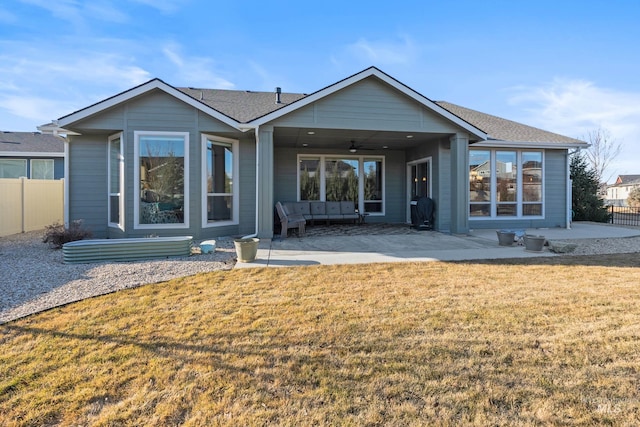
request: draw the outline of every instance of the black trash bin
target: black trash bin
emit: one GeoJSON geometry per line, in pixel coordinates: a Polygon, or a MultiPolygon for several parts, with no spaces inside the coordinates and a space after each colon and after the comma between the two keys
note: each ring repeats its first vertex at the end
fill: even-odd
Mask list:
{"type": "Polygon", "coordinates": [[[421,197],[411,201],[410,210],[411,208],[411,217],[412,227],[413,227],[419,230],[432,230],[433,228],[434,213],[435,207],[434,201],[430,198],[426,197],[421,197]]]}

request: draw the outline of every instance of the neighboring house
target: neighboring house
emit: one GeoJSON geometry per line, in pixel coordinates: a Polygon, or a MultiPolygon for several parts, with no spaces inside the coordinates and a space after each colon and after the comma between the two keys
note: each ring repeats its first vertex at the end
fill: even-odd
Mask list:
{"type": "Polygon", "coordinates": [[[81,219],[97,236],[112,237],[189,234],[197,238],[255,234],[266,239],[273,236],[274,206],[277,201],[344,199],[354,200],[360,212],[367,213],[367,222],[410,223],[410,200],[421,195],[433,198],[436,206],[435,229],[463,235],[473,228],[569,227],[571,203],[568,150],[587,147],[588,143],[451,104],[428,99],[373,66],[311,94],[274,93],[173,87],[158,78],[60,118],[57,125],[78,135],[69,134],[66,221],[81,219]]]}
{"type": "Polygon", "coordinates": [[[640,175],[619,175],[614,184],[607,186],[606,194],[607,204],[615,206],[627,206],[627,199],[632,190],[637,187],[640,187],[640,175]]]}
{"type": "Polygon", "coordinates": [[[0,136],[0,178],[17,178],[24,177],[32,179],[60,179],[64,177],[64,139],[57,135],[34,132],[11,132],[1,131],[0,136]]]}

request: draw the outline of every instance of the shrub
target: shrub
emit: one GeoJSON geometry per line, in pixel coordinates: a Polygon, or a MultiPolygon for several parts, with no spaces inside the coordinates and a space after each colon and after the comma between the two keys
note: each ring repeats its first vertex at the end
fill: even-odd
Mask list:
{"type": "Polygon", "coordinates": [[[633,207],[640,207],[640,186],[636,186],[638,187],[633,188],[629,194],[627,201],[628,206],[633,207]]]}
{"type": "Polygon", "coordinates": [[[54,249],[60,249],[65,243],[89,238],[93,235],[90,230],[83,228],[81,220],[76,220],[70,224],[69,228],[65,228],[63,224],[55,223],[46,227],[46,231],[42,241],[45,243],[49,243],[54,249]]]}

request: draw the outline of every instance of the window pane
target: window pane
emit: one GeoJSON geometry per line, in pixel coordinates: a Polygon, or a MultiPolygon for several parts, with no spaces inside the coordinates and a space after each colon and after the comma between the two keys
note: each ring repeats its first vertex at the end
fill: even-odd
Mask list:
{"type": "Polygon", "coordinates": [[[141,199],[140,224],[173,223],[182,223],[184,219],[184,141],[183,137],[158,136],[141,136],[139,140],[140,166],[140,189],[141,199]]]}
{"type": "Polygon", "coordinates": [[[233,156],[232,145],[227,143],[214,142],[208,141],[207,144],[207,193],[233,193],[233,156]]]}
{"type": "Polygon", "coordinates": [[[489,216],[490,214],[490,204],[479,204],[475,203],[470,205],[470,216],[489,216]]]}
{"type": "Polygon", "coordinates": [[[26,159],[0,159],[0,178],[18,178],[27,176],[27,163],[26,159]]]}
{"type": "Polygon", "coordinates": [[[232,200],[233,200],[232,196],[224,195],[226,196],[207,196],[207,219],[210,221],[215,221],[232,220],[232,209],[233,205],[232,200]]]}
{"type": "Polygon", "coordinates": [[[354,201],[357,206],[358,202],[358,160],[352,159],[342,159],[338,160],[325,160],[326,189],[326,201],[341,201],[345,200],[354,201]]]}
{"type": "Polygon", "coordinates": [[[110,173],[109,186],[110,187],[109,192],[113,194],[114,193],[120,193],[120,140],[121,139],[117,138],[110,141],[109,160],[110,173]]]}
{"type": "Polygon", "coordinates": [[[382,212],[382,202],[371,203],[371,201],[382,201],[382,160],[370,160],[364,159],[364,192],[365,204],[364,202],[365,212],[382,212]]]}
{"type": "MultiPolygon", "coordinates": [[[[490,151],[480,151],[472,150],[469,152],[470,160],[470,172],[469,176],[470,184],[470,202],[489,202],[491,195],[490,184],[491,186],[491,176],[490,151]]],[[[473,209],[470,213],[474,216],[473,209]]]]}
{"type": "Polygon", "coordinates": [[[540,204],[524,204],[523,207],[523,215],[528,216],[541,216],[542,214],[542,205],[540,204]]]}
{"type": "Polygon", "coordinates": [[[515,204],[506,204],[502,203],[497,205],[497,215],[500,216],[516,216],[517,214],[517,205],[515,204]]]}
{"type": "Polygon", "coordinates": [[[31,162],[31,179],[46,179],[50,180],[54,179],[54,160],[50,159],[32,159],[31,162]]]}
{"type": "MultiPolygon", "coordinates": [[[[528,202],[542,202],[542,152],[523,152],[522,157],[523,197],[523,201],[528,202]]],[[[532,214],[536,216],[540,214],[532,214]]]]}
{"type": "Polygon", "coordinates": [[[415,165],[411,167],[411,181],[412,185],[411,192],[411,197],[413,201],[421,197],[428,197],[428,163],[424,162],[415,165]]]}
{"type": "Polygon", "coordinates": [[[299,163],[300,189],[300,200],[320,200],[320,159],[316,158],[301,158],[299,163]]]}
{"type": "Polygon", "coordinates": [[[119,224],[120,222],[119,205],[119,197],[118,195],[112,196],[114,195],[110,196],[110,212],[109,221],[114,224],[119,224]]]}
{"type": "Polygon", "coordinates": [[[496,154],[496,167],[497,171],[496,175],[497,195],[497,202],[513,202],[517,200],[517,177],[516,152],[506,152],[498,151],[496,154]]]}

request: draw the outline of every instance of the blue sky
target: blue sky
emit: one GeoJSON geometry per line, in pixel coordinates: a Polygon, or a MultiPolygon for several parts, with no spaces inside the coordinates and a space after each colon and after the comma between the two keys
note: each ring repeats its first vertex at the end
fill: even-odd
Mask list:
{"type": "Polygon", "coordinates": [[[0,5],[0,130],[35,131],[38,126],[158,76],[171,85],[272,91],[278,85],[286,92],[310,93],[373,65],[433,100],[443,100],[577,138],[586,138],[588,133],[600,127],[609,131],[612,138],[622,143],[623,151],[609,172],[613,174],[640,174],[640,15],[639,0],[525,1],[514,0],[361,2],[324,0],[320,2],[289,1],[191,0],[1,0],[0,5]]]}

